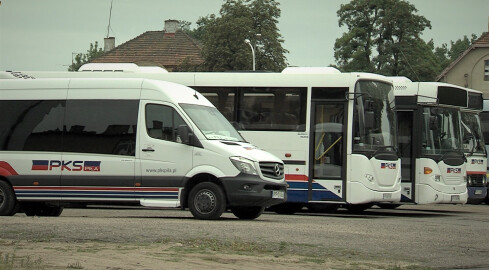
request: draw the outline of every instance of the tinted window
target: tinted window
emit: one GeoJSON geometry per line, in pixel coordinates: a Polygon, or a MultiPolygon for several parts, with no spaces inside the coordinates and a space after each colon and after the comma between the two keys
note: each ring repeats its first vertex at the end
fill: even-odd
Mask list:
{"type": "Polygon", "coordinates": [[[474,109],[478,110],[482,110],[483,108],[483,95],[478,93],[468,93],[468,107],[474,109]]]}
{"type": "Polygon", "coordinates": [[[346,87],[327,87],[329,88],[323,87],[313,87],[312,90],[312,99],[328,100],[333,99],[345,100],[346,98],[346,93],[349,89],[346,87]]]}
{"type": "Polygon", "coordinates": [[[69,152],[92,153],[103,154],[126,155],[131,156],[135,155],[135,148],[138,111],[139,101],[131,100],[67,100],[66,118],[65,122],[64,151],[69,152]]]}
{"type": "Polygon", "coordinates": [[[0,117],[0,150],[21,151],[61,151],[62,124],[64,111],[65,102],[57,100],[50,100],[46,101],[0,101],[0,106],[1,110],[0,117]]]}
{"type": "Polygon", "coordinates": [[[176,142],[181,142],[177,135],[179,125],[185,125],[185,123],[178,113],[172,107],[154,104],[148,104],[146,107],[146,127],[148,135],[152,138],[176,142]]]}
{"type": "Polygon", "coordinates": [[[305,131],[306,105],[307,88],[273,88],[263,87],[261,88],[242,88],[240,95],[238,115],[239,128],[246,130],[266,130],[289,131],[305,131]]]}
{"type": "Polygon", "coordinates": [[[467,91],[465,90],[453,87],[439,86],[438,89],[438,100],[439,104],[454,105],[454,106],[467,107],[467,91]]]}

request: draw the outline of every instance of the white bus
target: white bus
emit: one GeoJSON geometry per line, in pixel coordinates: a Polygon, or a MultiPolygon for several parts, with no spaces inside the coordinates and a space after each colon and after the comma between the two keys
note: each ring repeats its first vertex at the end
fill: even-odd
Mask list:
{"type": "Polygon", "coordinates": [[[483,203],[487,195],[487,153],[485,147],[485,143],[480,115],[481,115],[483,108],[483,97],[481,92],[476,90],[465,88],[460,88],[467,91],[468,101],[467,107],[461,108],[461,112],[463,147],[467,161],[467,175],[468,203],[475,204],[483,203]]]}
{"type": "Polygon", "coordinates": [[[265,207],[285,201],[286,187],[283,162],[276,157],[245,142],[242,137],[206,98],[192,89],[174,83],[137,78],[133,79],[0,79],[0,215],[12,215],[19,211],[31,216],[58,216],[66,204],[133,204],[151,207],[169,207],[188,208],[195,217],[201,219],[218,219],[226,209],[230,209],[239,219],[253,219],[259,217],[265,207]]]}
{"type": "MultiPolygon", "coordinates": [[[[362,210],[375,203],[388,202],[399,202],[401,196],[400,173],[400,159],[397,152],[395,103],[391,79],[379,75],[364,73],[342,73],[332,68],[323,68],[319,70],[304,70],[300,68],[289,68],[280,73],[227,72],[215,73],[160,73],[126,72],[122,66],[117,72],[95,72],[55,73],[29,72],[25,74],[35,77],[64,77],[68,76],[89,77],[141,77],[176,82],[193,88],[208,98],[231,123],[236,127],[246,140],[282,159],[285,164],[285,178],[289,186],[287,193],[287,203],[273,209],[280,213],[294,213],[304,206],[315,207],[335,207],[343,205],[352,210],[362,210]]],[[[94,71],[105,71],[103,66],[87,69],[94,71]]],[[[112,66],[110,71],[118,70],[112,66]]]]}
{"type": "Polygon", "coordinates": [[[481,148],[480,123],[476,114],[481,111],[481,92],[444,83],[432,82],[413,82],[405,78],[394,78],[399,134],[399,146],[401,154],[402,172],[402,201],[421,204],[438,203],[466,203],[468,199],[467,176],[471,179],[470,185],[476,190],[484,191],[477,185],[485,185],[485,177],[481,177],[487,163],[483,155],[485,151],[481,148]],[[470,161],[468,166],[466,160],[470,161]]]}
{"type": "MultiPolygon", "coordinates": [[[[483,135],[484,135],[485,147],[486,153],[489,159],[489,100],[485,99],[483,102],[483,112],[481,112],[480,117],[483,135]]],[[[489,186],[488,188],[488,194],[486,197],[485,201],[489,206],[489,186]]],[[[486,177],[489,177],[489,163],[486,172],[486,177]]]]}

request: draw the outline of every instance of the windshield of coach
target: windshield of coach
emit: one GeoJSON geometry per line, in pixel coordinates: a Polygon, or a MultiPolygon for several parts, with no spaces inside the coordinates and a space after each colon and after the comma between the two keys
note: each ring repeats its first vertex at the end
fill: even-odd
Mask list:
{"type": "Polygon", "coordinates": [[[469,153],[474,153],[485,154],[485,148],[483,136],[480,119],[478,114],[471,112],[462,112],[462,124],[463,146],[464,152],[469,153]]]}
{"type": "Polygon", "coordinates": [[[397,140],[396,142],[397,133],[394,95],[393,88],[391,84],[375,81],[360,81],[356,83],[355,91],[355,95],[353,122],[353,151],[357,151],[361,152],[368,151],[375,151],[383,148],[387,151],[394,151],[397,147],[397,140]]]}
{"type": "Polygon", "coordinates": [[[425,107],[423,111],[423,120],[421,128],[422,136],[422,154],[444,154],[453,151],[460,151],[462,148],[462,139],[460,124],[460,115],[458,110],[450,108],[437,108],[425,107]]]}

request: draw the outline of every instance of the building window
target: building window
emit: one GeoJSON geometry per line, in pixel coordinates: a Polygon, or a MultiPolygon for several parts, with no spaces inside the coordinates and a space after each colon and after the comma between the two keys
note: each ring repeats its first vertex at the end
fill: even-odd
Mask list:
{"type": "Polygon", "coordinates": [[[489,81],[489,60],[485,60],[484,71],[484,79],[485,81],[489,81]]]}

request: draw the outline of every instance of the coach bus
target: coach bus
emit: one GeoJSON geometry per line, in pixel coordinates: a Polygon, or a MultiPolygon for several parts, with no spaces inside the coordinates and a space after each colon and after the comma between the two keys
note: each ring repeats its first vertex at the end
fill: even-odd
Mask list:
{"type": "Polygon", "coordinates": [[[487,162],[484,156],[485,151],[481,146],[482,141],[478,114],[481,110],[481,100],[482,96],[480,92],[444,83],[432,82],[412,82],[406,78],[394,78],[399,134],[399,149],[401,154],[402,168],[402,201],[421,204],[436,203],[466,203],[469,196],[467,184],[475,197],[484,193],[485,177],[481,177],[485,169],[487,162]]]}
{"type": "Polygon", "coordinates": [[[218,109],[240,132],[246,140],[282,159],[285,164],[285,178],[289,186],[287,190],[287,203],[273,207],[277,213],[294,213],[306,206],[312,209],[336,208],[341,205],[352,211],[363,210],[376,203],[398,203],[401,197],[400,160],[397,149],[395,102],[392,80],[380,75],[365,73],[341,73],[333,68],[287,68],[282,73],[228,72],[205,72],[199,73],[146,71],[132,64],[88,64],[76,72],[31,72],[24,75],[36,77],[140,77],[174,82],[188,86],[201,93],[215,105],[218,109]]]}

